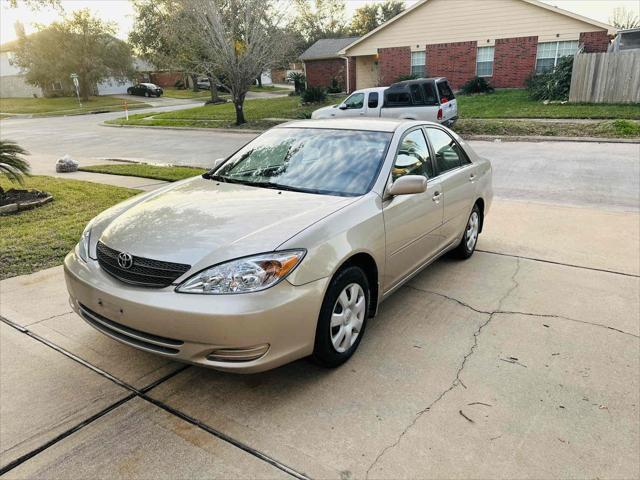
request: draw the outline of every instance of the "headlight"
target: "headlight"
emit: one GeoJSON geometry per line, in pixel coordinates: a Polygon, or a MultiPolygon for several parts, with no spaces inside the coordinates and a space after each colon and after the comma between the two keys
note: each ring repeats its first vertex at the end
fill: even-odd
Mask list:
{"type": "Polygon", "coordinates": [[[89,247],[91,228],[92,222],[90,222],[85,228],[78,244],[78,255],[87,263],[89,256],[89,247]]]}
{"type": "Polygon", "coordinates": [[[295,269],[304,256],[306,250],[289,250],[287,251],[267,253],[238,259],[216,265],[200,272],[188,279],[176,288],[176,292],[187,293],[210,294],[229,294],[253,292],[270,288],[282,280],[295,269]]]}

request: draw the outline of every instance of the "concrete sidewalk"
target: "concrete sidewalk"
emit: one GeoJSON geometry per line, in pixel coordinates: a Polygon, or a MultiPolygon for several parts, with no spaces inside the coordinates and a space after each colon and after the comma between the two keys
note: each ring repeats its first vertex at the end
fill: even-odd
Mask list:
{"type": "Polygon", "coordinates": [[[638,245],[638,213],[607,212],[495,200],[477,251],[469,261],[439,260],[384,302],[379,316],[371,321],[357,355],[336,371],[321,369],[303,360],[264,374],[238,376],[180,364],[121,345],[96,331],[69,310],[61,267],[0,281],[1,351],[0,469],[13,465],[6,478],[281,478],[534,478],[637,478],[640,473],[639,381],[640,311],[638,262],[623,245],[638,245]],[[591,219],[592,240],[582,243],[582,231],[562,227],[568,218],[591,219]]]}

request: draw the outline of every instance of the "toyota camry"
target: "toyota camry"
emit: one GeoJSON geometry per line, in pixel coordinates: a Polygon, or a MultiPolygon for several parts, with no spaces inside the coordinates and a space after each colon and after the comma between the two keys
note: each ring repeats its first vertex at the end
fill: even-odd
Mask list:
{"type": "Polygon", "coordinates": [[[472,256],[492,200],[491,164],[476,154],[465,141],[444,126],[427,122],[375,119],[303,120],[280,125],[262,134],[225,160],[218,160],[209,172],[130,199],[101,213],[87,225],[76,248],[65,258],[65,276],[72,307],[87,323],[112,338],[136,348],[186,362],[234,372],[258,372],[309,356],[324,366],[335,367],[349,359],[362,341],[368,320],[375,315],[381,302],[419,271],[447,252],[464,259],[472,256]]]}

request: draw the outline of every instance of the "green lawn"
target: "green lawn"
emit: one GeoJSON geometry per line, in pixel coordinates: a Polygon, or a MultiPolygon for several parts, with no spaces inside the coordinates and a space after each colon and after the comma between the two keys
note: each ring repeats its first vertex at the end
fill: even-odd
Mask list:
{"type": "Polygon", "coordinates": [[[573,118],[616,119],[621,118],[632,119],[640,119],[640,105],[624,105],[618,104],[614,105],[596,104],[550,104],[546,105],[539,101],[530,100],[526,90],[518,89],[516,90],[499,90],[492,94],[466,96],[461,94],[457,96],[459,114],[461,118],[573,118]]]}
{"type": "MultiPolygon", "coordinates": [[[[211,128],[235,128],[235,110],[232,103],[216,105],[209,105],[188,109],[162,113],[150,113],[130,115],[128,121],[122,118],[110,121],[106,123],[124,125],[177,126],[211,128]]],[[[302,106],[299,97],[287,97],[247,100],[244,105],[245,118],[248,122],[239,128],[250,128],[264,129],[283,122],[283,119],[291,119],[308,118],[312,111],[322,106],[339,103],[342,99],[338,98],[328,99],[326,102],[302,106]]]]}
{"type": "Polygon", "coordinates": [[[171,182],[200,175],[208,170],[188,167],[170,166],[171,167],[143,164],[127,163],[125,164],[110,164],[81,167],[80,170],[84,171],[107,174],[132,176],[153,179],[162,180],[171,182]]]}
{"type": "Polygon", "coordinates": [[[178,89],[174,87],[163,87],[163,96],[170,98],[185,99],[189,99],[193,98],[198,99],[207,99],[210,95],[210,91],[206,90],[199,90],[195,92],[191,89],[178,89]]]}
{"type": "MultiPolygon", "coordinates": [[[[89,113],[99,111],[112,111],[123,110],[124,99],[107,96],[91,97],[88,102],[82,102],[82,108],[79,107],[78,100],[74,97],[40,98],[0,98],[0,112],[4,113],[23,114],[46,115],[65,115],[83,113],[89,113]]],[[[149,105],[130,98],[127,102],[130,109],[141,108],[149,105]]]]}
{"type": "Polygon", "coordinates": [[[547,123],[530,121],[486,119],[474,119],[462,118],[454,125],[454,130],[463,137],[467,135],[494,135],[517,136],[556,136],[610,138],[640,138],[640,122],[632,120],[607,120],[591,124],[564,123],[547,123]]]}
{"type": "Polygon", "coordinates": [[[275,93],[288,92],[293,91],[292,89],[288,89],[283,87],[279,87],[271,85],[265,86],[260,87],[256,85],[252,85],[249,90],[252,92],[260,92],[275,93]]]}
{"type": "MultiPolygon", "coordinates": [[[[54,201],[35,209],[13,214],[0,216],[0,279],[30,273],[61,264],[67,253],[73,249],[88,221],[105,209],[140,192],[139,191],[93,183],[42,176],[35,176],[26,179],[26,187],[46,191],[53,195],[54,201]]],[[[2,178],[0,184],[5,190],[15,186],[2,178]]]]}

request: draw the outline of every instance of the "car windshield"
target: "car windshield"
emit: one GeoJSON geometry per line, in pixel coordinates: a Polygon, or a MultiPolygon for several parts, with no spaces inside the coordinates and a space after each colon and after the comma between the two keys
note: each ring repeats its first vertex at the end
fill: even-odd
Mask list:
{"type": "Polygon", "coordinates": [[[369,191],[375,180],[379,171],[392,136],[392,133],[367,131],[303,128],[276,128],[265,133],[246,146],[230,158],[211,178],[222,181],[247,184],[254,186],[332,195],[351,196],[362,195],[369,191]]]}

